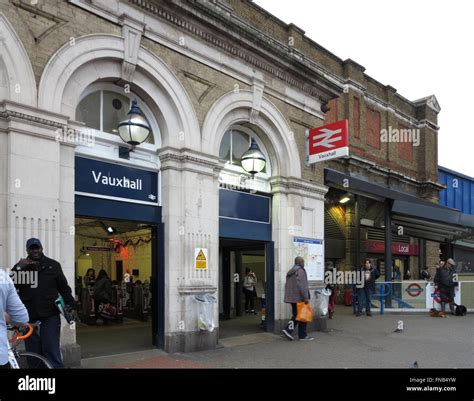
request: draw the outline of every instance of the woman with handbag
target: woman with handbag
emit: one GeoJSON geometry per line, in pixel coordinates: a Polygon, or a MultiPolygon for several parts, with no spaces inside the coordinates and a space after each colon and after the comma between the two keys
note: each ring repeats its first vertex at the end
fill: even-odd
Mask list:
{"type": "Polygon", "coordinates": [[[298,326],[298,334],[299,340],[303,340],[307,341],[314,340],[314,338],[308,335],[306,331],[307,325],[306,321],[297,321],[298,309],[298,303],[300,307],[307,308],[309,307],[310,292],[309,294],[307,275],[304,266],[304,259],[301,257],[296,257],[294,266],[288,271],[286,278],[284,302],[286,303],[290,303],[292,307],[292,317],[287,326],[282,331],[285,336],[290,340],[294,340],[292,333],[295,327],[298,326]]]}

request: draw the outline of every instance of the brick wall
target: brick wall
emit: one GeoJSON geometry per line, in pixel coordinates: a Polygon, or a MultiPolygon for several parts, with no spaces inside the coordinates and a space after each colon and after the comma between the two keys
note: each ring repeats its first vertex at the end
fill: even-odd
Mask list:
{"type": "Polygon", "coordinates": [[[354,96],[353,99],[353,111],[352,118],[350,121],[350,128],[352,135],[356,138],[360,139],[360,102],[359,98],[358,98],[354,96]]]}
{"type": "Polygon", "coordinates": [[[46,64],[55,51],[73,39],[83,35],[99,32],[110,34],[121,35],[122,28],[64,1],[56,1],[38,2],[35,7],[20,8],[5,1],[0,1],[0,12],[4,13],[7,18],[14,27],[28,54],[34,71],[37,85],[39,85],[40,78],[46,64]],[[56,27],[47,35],[41,38],[42,34],[51,27],[56,27]],[[35,41],[35,37],[41,39],[35,41]]]}
{"type": "MultiPolygon", "coordinates": [[[[401,142],[399,143],[398,144],[398,151],[399,157],[401,160],[408,161],[413,161],[413,143],[409,142],[401,142]]],[[[407,127],[403,125],[399,125],[398,128],[400,134],[404,133],[402,132],[408,130],[408,127],[407,127]]]]}
{"type": "Polygon", "coordinates": [[[366,112],[367,130],[367,138],[366,143],[370,146],[377,149],[381,148],[380,136],[381,126],[381,121],[380,112],[369,108],[368,107],[366,112]]]}

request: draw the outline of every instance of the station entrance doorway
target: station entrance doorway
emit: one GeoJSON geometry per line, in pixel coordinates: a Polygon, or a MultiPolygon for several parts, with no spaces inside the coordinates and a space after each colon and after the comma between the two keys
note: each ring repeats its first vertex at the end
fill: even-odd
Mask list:
{"type": "Polygon", "coordinates": [[[154,247],[154,239],[156,235],[156,226],[132,221],[80,217],[76,217],[75,222],[75,290],[81,322],[77,324],[77,339],[83,358],[140,350],[152,347],[152,319],[153,315],[151,290],[154,247]]]}
{"type": "Polygon", "coordinates": [[[219,320],[219,337],[224,338],[273,330],[273,289],[274,285],[273,262],[273,242],[255,241],[236,239],[220,238],[219,257],[219,320]],[[250,291],[248,285],[254,283],[250,291]],[[246,276],[253,277],[246,280],[246,276]]]}
{"type": "Polygon", "coordinates": [[[164,322],[165,318],[164,301],[165,276],[164,271],[164,226],[161,222],[161,207],[121,202],[105,199],[75,195],[75,290],[81,322],[75,325],[77,342],[81,347],[81,358],[89,358],[163,347],[164,343],[164,322]],[[106,276],[99,284],[99,276],[106,276]],[[92,279],[86,276],[96,276],[92,279]]]}

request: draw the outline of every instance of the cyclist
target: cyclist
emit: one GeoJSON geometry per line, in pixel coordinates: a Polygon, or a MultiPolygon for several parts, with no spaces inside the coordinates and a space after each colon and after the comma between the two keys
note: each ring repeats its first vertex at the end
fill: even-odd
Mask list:
{"type": "Polygon", "coordinates": [[[4,269],[0,269],[0,368],[10,368],[8,357],[8,341],[6,324],[6,320],[10,320],[15,326],[22,326],[27,324],[29,320],[28,311],[21,301],[17,293],[12,281],[4,269]]]}
{"type": "Polygon", "coordinates": [[[35,285],[16,284],[19,291],[20,298],[26,305],[31,321],[41,321],[40,331],[36,330],[25,342],[26,350],[42,355],[50,361],[54,368],[63,368],[64,366],[60,350],[60,334],[61,322],[58,308],[56,306],[55,301],[60,294],[66,303],[73,311],[74,320],[78,321],[75,301],[72,295],[72,291],[67,282],[59,262],[46,257],[43,253],[43,246],[38,238],[30,238],[26,244],[28,258],[22,259],[13,267],[12,271],[27,271],[37,276],[35,285]]]}

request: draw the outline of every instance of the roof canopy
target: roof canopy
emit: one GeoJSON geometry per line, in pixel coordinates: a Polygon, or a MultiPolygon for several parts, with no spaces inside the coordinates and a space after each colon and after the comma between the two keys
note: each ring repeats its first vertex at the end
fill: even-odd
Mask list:
{"type": "Polygon", "coordinates": [[[461,213],[460,211],[432,203],[408,193],[392,189],[382,185],[376,184],[350,174],[346,174],[330,169],[325,169],[325,184],[330,186],[335,187],[357,194],[382,201],[387,200],[392,200],[391,215],[394,223],[403,226],[404,234],[419,238],[422,238],[439,242],[450,241],[474,237],[474,216],[461,213]],[[346,182],[350,186],[344,185],[346,182]]]}

